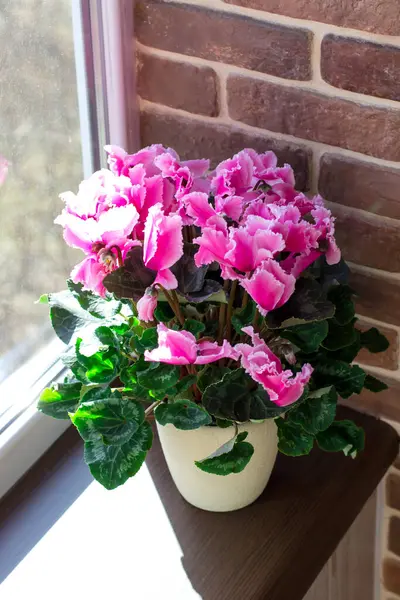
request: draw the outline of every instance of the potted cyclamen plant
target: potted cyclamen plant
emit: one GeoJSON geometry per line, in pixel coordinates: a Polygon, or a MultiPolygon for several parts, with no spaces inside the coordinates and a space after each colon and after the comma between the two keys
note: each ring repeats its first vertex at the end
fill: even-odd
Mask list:
{"type": "Polygon", "coordinates": [[[66,291],[43,296],[40,301],[49,302],[51,321],[56,333],[68,346],[63,358],[68,371],[64,380],[43,391],[38,406],[42,412],[56,418],[71,419],[85,442],[84,457],[94,477],[109,490],[118,487],[139,470],[153,442],[151,421],[155,421],[168,466],[180,492],[190,503],[208,510],[225,511],[243,507],[256,499],[266,487],[278,450],[292,456],[308,454],[315,444],[325,451],[341,451],[353,457],[364,447],[364,432],[349,420],[335,421],[337,397],[347,398],[365,388],[376,392],[387,387],[352,362],[362,346],[375,353],[387,349],[387,340],[374,328],[361,332],[357,329],[352,289],[347,284],[348,271],[334,239],[334,219],[320,197],[309,198],[297,191],[291,166],[278,167],[276,155],[245,149],[210,172],[208,160],[181,161],[174,151],[155,144],[132,155],[114,146],[107,147],[110,170],[102,169],[80,185],[78,194],[63,193],[65,208],[55,222],[63,226],[66,243],[85,252],[85,259],[73,269],[66,291]]]}

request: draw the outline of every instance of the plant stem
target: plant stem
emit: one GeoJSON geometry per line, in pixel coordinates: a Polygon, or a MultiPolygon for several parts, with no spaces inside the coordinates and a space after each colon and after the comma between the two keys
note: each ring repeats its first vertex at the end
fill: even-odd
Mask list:
{"type": "Polygon", "coordinates": [[[177,315],[181,325],[183,326],[185,321],[185,320],[182,314],[181,310],[178,296],[175,290],[172,290],[171,293],[173,299],[176,305],[176,309],[177,315]]]}
{"type": "Polygon", "coordinates": [[[145,417],[147,417],[162,401],[163,400],[159,400],[154,402],[145,410],[145,417]]]}
{"type": "Polygon", "coordinates": [[[245,289],[242,301],[242,308],[243,308],[247,305],[248,299],[249,296],[247,291],[245,289]]]}
{"type": "Polygon", "coordinates": [[[261,316],[256,306],[254,317],[253,320],[253,327],[255,332],[258,332],[258,321],[260,316],[261,316]]]}
{"type": "Polygon", "coordinates": [[[234,280],[231,287],[228,306],[227,313],[227,328],[226,337],[228,342],[232,341],[231,340],[231,323],[233,308],[233,306],[235,298],[237,286],[237,280],[234,280]]]}
{"type": "MultiPolygon", "coordinates": [[[[221,303],[219,311],[219,316],[218,337],[218,341],[220,345],[222,344],[225,324],[226,304],[221,303]]],[[[223,288],[225,293],[227,292],[229,285],[229,281],[225,280],[223,288]]]]}
{"type": "Polygon", "coordinates": [[[178,307],[176,306],[174,301],[172,297],[168,291],[164,288],[161,285],[160,287],[166,299],[178,320],[179,322],[183,327],[184,323],[184,319],[181,313],[179,306],[179,300],[178,303],[178,307]]]}

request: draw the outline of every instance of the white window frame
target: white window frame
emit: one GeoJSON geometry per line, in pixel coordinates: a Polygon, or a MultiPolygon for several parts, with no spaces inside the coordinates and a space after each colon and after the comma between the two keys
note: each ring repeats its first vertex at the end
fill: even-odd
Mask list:
{"type": "MultiPolygon", "coordinates": [[[[82,149],[84,177],[105,165],[106,159],[103,146],[109,143],[118,145],[133,151],[139,149],[139,130],[136,106],[133,22],[133,0],[72,0],[73,25],[82,149]]],[[[36,408],[37,399],[41,390],[57,378],[61,378],[65,369],[58,357],[64,346],[58,339],[54,339],[0,385],[0,398],[8,398],[18,386],[18,396],[0,418],[0,499],[10,489],[70,425],[70,421],[52,419],[38,412],[36,408]]]]}

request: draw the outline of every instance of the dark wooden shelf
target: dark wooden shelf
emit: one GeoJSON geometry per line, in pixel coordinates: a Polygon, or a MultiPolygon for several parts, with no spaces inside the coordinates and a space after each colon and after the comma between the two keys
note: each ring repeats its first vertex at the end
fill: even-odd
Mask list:
{"type": "MultiPolygon", "coordinates": [[[[272,478],[263,495],[251,506],[233,513],[208,513],[192,507],[182,499],[174,486],[156,440],[147,462],[147,467],[161,502],[157,510],[166,512],[181,550],[182,572],[198,595],[180,595],[182,600],[198,597],[207,600],[301,600],[376,487],[398,452],[398,436],[389,425],[348,409],[340,409],[340,418],[351,418],[364,428],[366,433],[366,450],[354,460],[337,454],[328,454],[315,450],[310,456],[293,459],[279,456],[272,478]]],[[[81,443],[74,431],[68,430],[0,504],[0,563],[3,576],[7,574],[76,499],[91,482],[80,457],[81,443]],[[37,506],[44,502],[43,514],[39,512],[37,531],[30,524],[25,537],[21,514],[26,520],[31,506],[37,506]],[[12,533],[18,530],[16,543],[12,533]],[[6,543],[8,550],[1,555],[6,543]]],[[[149,600],[159,600],[160,596],[151,594],[153,578],[158,576],[149,554],[144,553],[142,562],[132,561],[130,579],[131,589],[125,597],[149,600]],[[148,570],[149,581],[146,593],[135,593],[135,573],[148,570]]],[[[83,535],[85,519],[90,519],[90,514],[85,514],[77,525],[76,544],[83,545],[87,556],[93,551],[90,537],[83,535]]],[[[141,517],[147,526],[146,535],[152,536],[154,546],[158,546],[160,533],[153,525],[156,514],[144,511],[141,517]]],[[[129,552],[130,540],[125,538],[126,549],[122,544],[120,531],[112,553],[129,552]]],[[[94,584],[92,596],[102,600],[102,577],[94,584]]],[[[125,510],[115,494],[111,494],[114,510],[125,510]]],[[[170,595],[167,582],[163,598],[167,600],[178,600],[178,595],[170,595]]],[[[144,533],[139,526],[134,543],[140,545],[140,537],[144,533]]],[[[134,489],[136,494],[149,493],[138,484],[134,489]]],[[[78,566],[71,555],[71,564],[65,564],[66,575],[72,565],[78,566]]],[[[139,516],[128,513],[123,518],[137,520],[139,516]]],[[[101,499],[105,493],[98,485],[95,489],[101,499]]],[[[107,558],[103,565],[98,565],[99,571],[107,568],[107,558]]],[[[142,499],[141,506],[146,508],[146,499],[142,499]]],[[[98,578],[92,570],[90,577],[98,578]]]]}

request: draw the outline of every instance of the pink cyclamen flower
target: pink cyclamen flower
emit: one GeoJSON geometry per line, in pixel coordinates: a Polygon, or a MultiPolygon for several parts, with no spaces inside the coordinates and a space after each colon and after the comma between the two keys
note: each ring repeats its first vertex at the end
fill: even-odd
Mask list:
{"type": "Polygon", "coordinates": [[[224,340],[222,346],[219,346],[217,342],[211,342],[207,341],[199,342],[197,346],[198,350],[198,355],[195,364],[201,365],[204,364],[208,364],[216,361],[222,358],[230,358],[234,360],[238,360],[240,355],[238,351],[226,340],[224,340]]]}
{"type": "Polygon", "coordinates": [[[310,212],[315,221],[315,227],[320,232],[319,243],[324,242],[328,246],[325,253],[327,264],[332,265],[338,263],[341,257],[341,253],[336,243],[335,236],[334,218],[329,210],[322,206],[320,206],[310,212]]]}
{"type": "Polygon", "coordinates": [[[228,341],[224,340],[223,345],[219,346],[217,342],[207,342],[209,341],[198,342],[193,334],[187,331],[177,331],[169,329],[161,322],[157,327],[158,337],[158,347],[151,351],[145,351],[145,360],[161,362],[178,365],[195,364],[202,365],[217,361],[221,358],[232,358],[237,361],[240,355],[238,351],[230,345],[228,341]]]}
{"type": "Polygon", "coordinates": [[[157,306],[157,292],[151,286],[145,290],[145,293],[142,298],[141,297],[137,303],[138,318],[142,321],[146,322],[150,322],[154,320],[154,312],[157,306]]]}
{"type": "Polygon", "coordinates": [[[9,163],[4,157],[0,155],[0,184],[1,186],[4,182],[6,178],[8,173],[9,163]]]}
{"type": "Polygon", "coordinates": [[[144,356],[146,361],[151,361],[160,362],[177,365],[185,365],[194,363],[197,356],[197,348],[195,336],[189,332],[185,331],[177,331],[167,328],[163,323],[159,323],[157,327],[158,337],[158,347],[151,351],[146,350],[144,356]]]}
{"type": "Polygon", "coordinates": [[[272,402],[282,407],[291,405],[299,399],[303,393],[304,389],[312,374],[313,370],[312,366],[308,363],[304,364],[301,371],[294,375],[291,370],[284,370],[278,357],[270,350],[265,342],[254,332],[253,327],[247,327],[242,330],[251,337],[253,345],[245,344],[237,344],[234,348],[240,352],[242,365],[248,374],[267,391],[272,402]]]}
{"type": "Polygon", "coordinates": [[[170,270],[170,267],[174,265],[183,254],[183,244],[182,221],[181,217],[177,214],[166,216],[163,211],[162,204],[158,203],[149,209],[144,229],[143,258],[144,263],[148,268],[158,272],[155,282],[169,289],[177,288],[177,282],[175,277],[170,270]]]}
{"type": "Polygon", "coordinates": [[[294,276],[284,271],[277,261],[270,259],[263,262],[255,271],[249,279],[241,279],[240,283],[258,305],[258,309],[264,317],[268,312],[285,304],[290,297],[294,292],[296,280],[294,276]]]}

